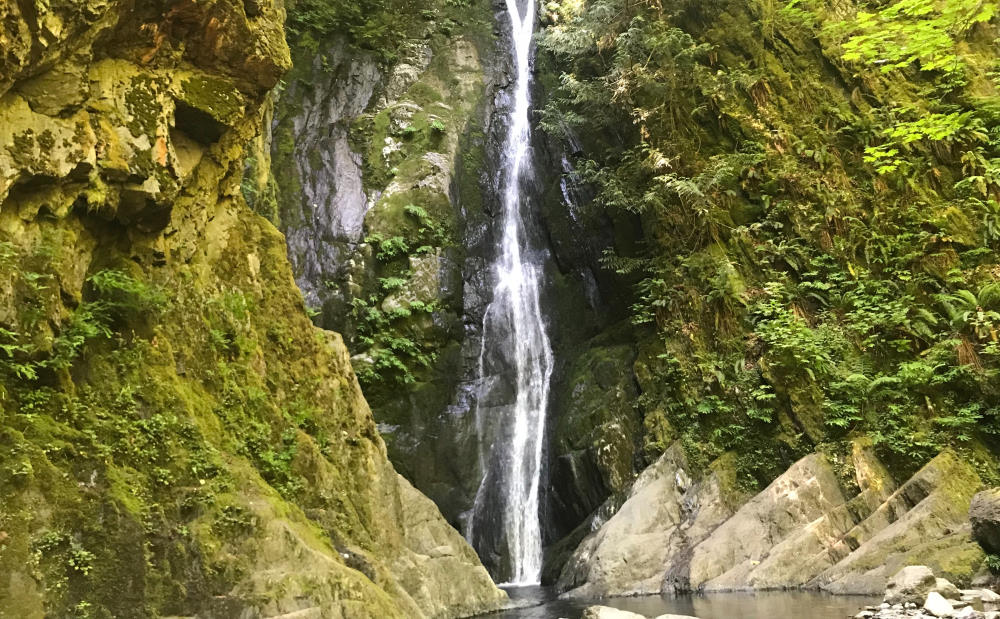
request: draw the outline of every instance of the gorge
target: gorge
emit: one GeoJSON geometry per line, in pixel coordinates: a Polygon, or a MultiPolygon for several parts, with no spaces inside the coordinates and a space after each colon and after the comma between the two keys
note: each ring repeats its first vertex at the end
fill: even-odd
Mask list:
{"type": "Polygon", "coordinates": [[[991,532],[1000,447],[1000,70],[998,6],[992,0],[546,0],[14,0],[0,4],[0,617],[461,617],[489,613],[532,595],[561,596],[531,616],[577,616],[596,599],[653,595],[620,604],[645,612],[733,613],[723,592],[805,591],[784,598],[748,596],[747,617],[785,599],[818,609],[827,594],[881,596],[900,568],[917,565],[962,589],[997,586],[1000,547],[991,532]]]}

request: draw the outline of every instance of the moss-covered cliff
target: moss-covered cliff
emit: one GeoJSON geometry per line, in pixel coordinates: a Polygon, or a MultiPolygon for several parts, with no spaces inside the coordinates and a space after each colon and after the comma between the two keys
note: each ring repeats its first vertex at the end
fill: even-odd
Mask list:
{"type": "Polygon", "coordinates": [[[867,433],[896,474],[907,475],[949,445],[982,462],[991,479],[999,398],[996,389],[996,214],[1000,155],[995,2],[703,2],[648,6],[625,1],[549,3],[549,25],[542,39],[549,93],[541,122],[553,135],[586,136],[574,162],[578,173],[597,193],[592,208],[635,214],[643,222],[643,247],[619,246],[608,253],[606,266],[641,279],[634,292],[633,319],[642,348],[635,366],[648,455],[655,455],[677,436],[702,463],[735,450],[742,481],[750,488],[767,482],[797,457],[819,447],[843,456],[847,436],[867,433]]]}
{"type": "Polygon", "coordinates": [[[280,3],[180,0],[148,3],[101,2],[9,3],[0,8],[3,71],[0,76],[0,466],[0,617],[268,616],[301,611],[317,616],[372,617],[457,616],[494,607],[503,600],[474,554],[431,503],[393,472],[339,335],[313,327],[292,276],[283,235],[247,207],[240,192],[247,146],[259,132],[269,91],[290,66],[280,3]]]}
{"type": "MultiPolygon", "coordinates": [[[[744,490],[760,490],[799,458],[815,450],[828,453],[849,496],[856,494],[850,441],[865,437],[899,483],[947,447],[958,450],[988,483],[997,479],[998,359],[997,200],[1000,190],[1000,98],[997,3],[988,1],[934,2],[731,1],[655,3],[593,0],[546,3],[540,46],[540,124],[573,155],[571,181],[594,192],[578,209],[615,218],[615,241],[609,245],[603,266],[627,279],[609,282],[616,290],[631,277],[631,333],[603,334],[577,363],[581,369],[633,342],[638,352],[632,367],[639,391],[634,413],[643,425],[637,471],[679,439],[695,470],[725,461],[744,490]],[[629,227],[630,217],[642,225],[638,244],[629,227]]],[[[608,403],[605,417],[557,427],[556,454],[578,454],[588,440],[592,446],[574,459],[575,480],[621,469],[606,456],[634,450],[634,434],[602,448],[609,435],[593,429],[612,426],[624,417],[615,403],[620,385],[583,370],[571,379],[574,391],[608,403]]],[[[583,490],[561,504],[594,504],[583,490]]]]}

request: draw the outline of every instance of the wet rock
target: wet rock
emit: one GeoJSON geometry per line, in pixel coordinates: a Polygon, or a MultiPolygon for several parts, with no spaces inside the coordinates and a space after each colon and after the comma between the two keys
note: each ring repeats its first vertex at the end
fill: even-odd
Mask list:
{"type": "Polygon", "coordinates": [[[560,519],[570,526],[585,519],[610,495],[626,493],[633,479],[633,468],[638,448],[637,439],[642,433],[640,419],[633,403],[639,393],[630,369],[636,354],[630,345],[594,347],[580,356],[570,370],[560,402],[564,402],[562,415],[556,419],[552,448],[556,455],[552,468],[554,501],[559,509],[560,519]]]}

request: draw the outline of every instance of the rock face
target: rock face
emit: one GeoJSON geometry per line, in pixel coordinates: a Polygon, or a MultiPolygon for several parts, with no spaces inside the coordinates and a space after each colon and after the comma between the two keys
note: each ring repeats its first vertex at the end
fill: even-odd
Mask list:
{"type": "Polygon", "coordinates": [[[470,508],[479,479],[475,423],[458,385],[475,352],[463,345],[474,318],[465,318],[466,226],[472,235],[484,235],[480,175],[484,173],[484,127],[488,119],[488,98],[499,80],[494,58],[500,51],[493,36],[493,10],[485,0],[466,3],[429,2],[422,9],[436,18],[416,20],[410,39],[398,42],[398,59],[390,63],[348,44],[339,33],[317,46],[308,43],[294,50],[296,65],[276,105],[272,140],[267,149],[273,161],[270,172],[257,187],[255,209],[268,215],[285,234],[296,279],[321,326],[343,332],[393,460],[400,472],[435,500],[450,521],[458,526],[461,513],[470,508]]]}
{"type": "MultiPolygon", "coordinates": [[[[605,595],[683,591],[757,590],[806,587],[841,593],[881,593],[889,576],[908,564],[926,564],[951,581],[967,584],[982,561],[982,553],[969,538],[969,526],[963,514],[981,482],[971,466],[946,450],[898,489],[868,449],[854,449],[859,495],[847,497],[830,463],[820,453],[804,457],[759,494],[740,505],[739,495],[727,490],[718,463],[705,479],[690,481],[677,444],[640,476],[623,508],[581,543],[560,576],[560,585],[570,596],[605,595]]],[[[902,597],[921,597],[936,586],[931,570],[915,580],[926,589],[899,583],[902,597]]]]}
{"type": "Polygon", "coordinates": [[[986,552],[992,554],[1000,554],[1000,489],[995,488],[976,494],[971,500],[969,515],[973,536],[986,552]]]}
{"type": "Polygon", "coordinates": [[[239,192],[247,145],[259,131],[264,101],[289,64],[279,2],[177,1],[141,3],[12,3],[1,8],[0,147],[0,403],[0,617],[89,616],[201,616],[448,617],[494,609],[504,600],[469,547],[430,502],[395,474],[339,335],[312,327],[292,277],[282,234],[248,208],[239,192]]]}
{"type": "MultiPolygon", "coordinates": [[[[510,396],[504,367],[480,383],[480,330],[495,284],[490,264],[497,247],[499,181],[502,176],[501,146],[506,133],[511,67],[505,9],[487,0],[467,2],[428,0],[393,62],[346,45],[340,36],[292,47],[296,65],[276,103],[271,140],[255,157],[259,165],[273,162],[248,193],[255,209],[269,217],[286,235],[295,277],[320,326],[342,332],[396,469],[436,502],[451,523],[462,526],[482,482],[481,464],[489,458],[489,438],[479,450],[480,433],[501,401],[482,402],[483,425],[475,418],[483,383],[500,385],[496,401],[510,396]]],[[[631,347],[599,341],[583,360],[572,362],[601,324],[617,320],[601,298],[612,273],[598,262],[615,235],[606,215],[579,208],[582,190],[562,176],[572,170],[560,146],[538,142],[535,182],[525,208],[533,247],[546,254],[546,315],[574,315],[574,320],[552,320],[550,335],[560,354],[553,389],[552,421],[572,418],[552,451],[553,486],[562,489],[549,495],[547,538],[557,538],[578,525],[612,493],[623,494],[634,477],[641,423],[632,403],[637,393],[630,366],[631,347]]]]}
{"type": "Polygon", "coordinates": [[[584,520],[610,495],[626,493],[633,480],[633,468],[638,456],[637,440],[641,435],[641,420],[635,410],[634,404],[638,391],[631,368],[636,354],[629,345],[591,348],[577,359],[570,370],[560,415],[554,420],[556,425],[552,449],[556,454],[552,474],[553,497],[560,520],[571,526],[584,520]]]}
{"type": "MultiPolygon", "coordinates": [[[[714,472],[699,482],[694,482],[689,476],[682,449],[675,444],[637,479],[626,501],[614,516],[582,542],[567,563],[559,579],[559,588],[572,589],[571,596],[585,598],[616,595],[655,594],[663,587],[666,569],[682,557],[733,514],[732,483],[723,473],[714,472]]],[[[677,578],[672,572],[668,578],[677,578]]]]}

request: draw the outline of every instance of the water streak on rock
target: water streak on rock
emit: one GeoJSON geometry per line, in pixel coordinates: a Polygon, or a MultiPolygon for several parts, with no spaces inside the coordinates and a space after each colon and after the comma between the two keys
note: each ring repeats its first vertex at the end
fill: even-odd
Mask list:
{"type": "MultiPolygon", "coordinates": [[[[530,135],[529,116],[530,58],[536,11],[534,0],[529,0],[520,8],[516,0],[506,0],[511,22],[516,78],[502,163],[506,175],[503,181],[501,247],[493,266],[495,281],[494,297],[484,317],[480,377],[486,377],[484,357],[500,357],[513,376],[501,381],[513,387],[512,397],[504,406],[485,410],[480,404],[477,414],[504,415],[500,423],[506,430],[501,434],[486,432],[487,427],[496,427],[498,419],[479,420],[484,450],[493,447],[491,457],[483,459],[488,468],[474,508],[473,523],[480,519],[482,510],[500,509],[499,520],[508,555],[511,584],[533,584],[540,580],[542,553],[539,499],[546,411],[553,365],[553,355],[540,307],[541,265],[532,259],[525,224],[526,199],[524,189],[525,179],[530,178],[530,135]],[[489,492],[496,492],[500,501],[481,500],[489,492]]],[[[484,386],[479,402],[491,399],[488,390],[496,388],[496,382],[481,380],[484,386]]],[[[476,528],[471,528],[468,535],[476,542],[476,528]]]]}

